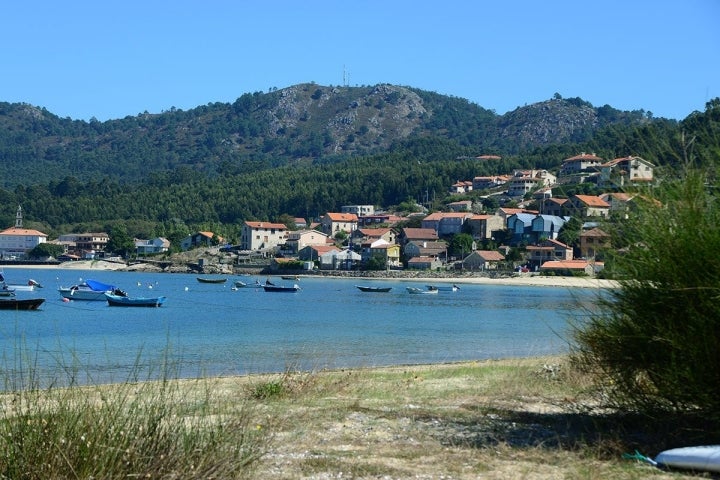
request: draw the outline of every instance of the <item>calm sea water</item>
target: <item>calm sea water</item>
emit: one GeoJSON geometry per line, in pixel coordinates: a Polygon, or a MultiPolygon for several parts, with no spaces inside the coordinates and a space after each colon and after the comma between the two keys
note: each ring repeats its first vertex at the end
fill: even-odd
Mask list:
{"type": "MultiPolygon", "coordinates": [[[[568,318],[582,316],[582,306],[591,303],[600,293],[594,290],[542,287],[513,287],[460,284],[460,291],[429,295],[408,295],[405,286],[418,286],[417,282],[386,280],[301,278],[298,293],[272,293],[252,288],[232,289],[233,280],[254,281],[255,277],[228,276],[226,284],[200,284],[194,275],[69,270],[11,269],[3,271],[8,283],[21,283],[32,277],[45,287],[39,291],[17,293],[20,297],[40,296],[46,299],[40,311],[22,312],[0,311],[0,366],[8,379],[30,368],[43,382],[60,380],[70,369],[79,381],[97,383],[124,381],[138,374],[142,378],[155,378],[163,373],[162,365],[170,365],[174,376],[190,378],[211,375],[230,375],[283,371],[289,368],[310,369],[416,364],[565,353],[568,349],[568,318]],[[110,308],[106,302],[63,301],[56,289],[88,278],[117,285],[133,296],[167,296],[166,304],[159,308],[110,308]],[[364,293],[355,288],[356,284],[394,287],[390,293],[364,293]]],[[[274,276],[274,283],[291,283],[274,276]]]]}

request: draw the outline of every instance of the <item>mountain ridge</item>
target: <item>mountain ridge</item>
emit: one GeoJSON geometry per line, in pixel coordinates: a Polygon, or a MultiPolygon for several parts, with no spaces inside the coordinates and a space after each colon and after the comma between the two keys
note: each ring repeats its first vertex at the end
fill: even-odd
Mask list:
{"type": "Polygon", "coordinates": [[[625,127],[642,126],[654,121],[643,111],[624,112],[607,106],[597,108],[578,98],[564,99],[557,94],[552,99],[520,107],[501,116],[467,100],[408,87],[385,84],[357,87],[326,86],[305,83],[266,92],[245,93],[232,103],[211,103],[185,111],[174,109],[157,114],[146,113],[103,122],[63,119],[40,107],[0,102],[0,164],[5,172],[0,187],[8,188],[32,181],[42,183],[69,176],[85,181],[99,176],[123,183],[142,182],[150,175],[185,168],[206,175],[238,174],[286,165],[335,162],[389,150],[408,140],[427,138],[445,139],[480,153],[517,155],[546,145],[588,141],[594,133],[609,125],[625,127]]]}

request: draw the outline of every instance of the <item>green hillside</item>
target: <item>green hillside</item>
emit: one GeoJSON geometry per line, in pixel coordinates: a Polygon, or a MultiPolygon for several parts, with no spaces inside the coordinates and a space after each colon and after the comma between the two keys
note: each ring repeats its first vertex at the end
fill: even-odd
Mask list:
{"type": "Polygon", "coordinates": [[[706,112],[696,112],[682,122],[651,118],[643,112],[621,112],[608,107],[595,108],[583,100],[554,98],[500,116],[464,100],[403,87],[323,87],[307,84],[267,93],[245,94],[232,104],[211,104],[187,112],[173,111],[104,122],[85,122],[59,118],[42,109],[21,104],[0,104],[0,160],[3,172],[0,193],[0,225],[13,225],[17,205],[22,205],[26,223],[51,235],[72,231],[107,231],[121,223],[132,237],[149,238],[155,236],[180,237],[195,229],[210,229],[233,239],[242,220],[277,220],[284,215],[312,218],[346,204],[361,203],[389,207],[411,200],[434,199],[439,204],[451,184],[460,179],[510,172],[515,168],[555,168],[567,157],[590,150],[605,158],[637,154],[668,170],[682,164],[689,144],[694,158],[710,163],[718,161],[718,100],[709,103],[706,112]],[[478,160],[476,156],[491,153],[502,157],[497,160],[478,160]]]}

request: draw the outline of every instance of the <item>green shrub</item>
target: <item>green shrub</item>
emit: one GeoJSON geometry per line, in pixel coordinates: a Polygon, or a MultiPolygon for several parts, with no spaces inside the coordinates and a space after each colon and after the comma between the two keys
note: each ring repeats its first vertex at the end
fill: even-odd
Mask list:
{"type": "Polygon", "coordinates": [[[598,311],[593,313],[588,323],[576,325],[574,361],[595,373],[610,401],[625,408],[636,408],[646,412],[657,410],[703,413],[720,420],[720,249],[720,206],[717,199],[708,191],[705,176],[693,170],[680,180],[669,182],[651,198],[635,197],[639,208],[613,231],[615,244],[624,248],[611,259],[613,274],[621,286],[600,299],[598,311]]]}

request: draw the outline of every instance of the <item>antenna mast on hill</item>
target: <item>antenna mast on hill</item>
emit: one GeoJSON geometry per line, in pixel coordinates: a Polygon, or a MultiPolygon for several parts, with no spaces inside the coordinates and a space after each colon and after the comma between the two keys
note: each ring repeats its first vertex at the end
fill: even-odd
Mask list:
{"type": "Polygon", "coordinates": [[[343,86],[347,87],[348,85],[349,87],[349,74],[346,70],[345,65],[343,65],[343,86]]]}

